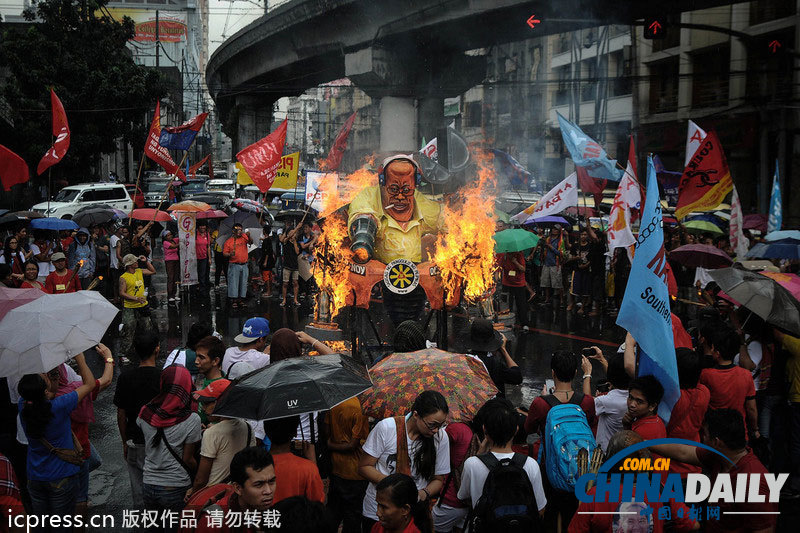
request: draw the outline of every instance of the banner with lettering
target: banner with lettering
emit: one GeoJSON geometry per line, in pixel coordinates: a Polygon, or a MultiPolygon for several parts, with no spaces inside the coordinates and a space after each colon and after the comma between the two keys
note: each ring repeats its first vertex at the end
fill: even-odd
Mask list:
{"type": "Polygon", "coordinates": [[[616,160],[610,159],[602,146],[584,133],[580,127],[566,119],[561,114],[557,113],[564,143],[569,152],[575,165],[585,169],[588,176],[595,179],[605,179],[615,181],[620,181],[622,174],[622,170],[616,166],[616,160]]]}
{"type": "Polygon", "coordinates": [[[196,245],[195,244],[196,220],[196,214],[193,212],[178,212],[178,230],[179,244],[181,284],[185,286],[198,284],[196,245]]]}
{"type": "Polygon", "coordinates": [[[568,207],[578,206],[578,193],[577,174],[573,172],[566,178],[547,193],[537,202],[514,216],[513,220],[522,223],[526,222],[530,218],[537,218],[564,211],[568,207]]]}
{"type": "Polygon", "coordinates": [[[625,293],[617,319],[617,324],[631,333],[640,348],[638,375],[654,375],[664,387],[664,395],[657,412],[665,422],[669,421],[672,408],[680,395],[673,332],[668,285],[669,270],[664,247],[663,219],[656,174],[652,158],[648,156],[647,169],[647,186],[645,204],[642,214],[642,220],[635,248],[635,252],[625,293]]]}
{"type": "Polygon", "coordinates": [[[692,211],[710,211],[716,209],[733,187],[733,184],[726,158],[716,132],[712,131],[704,139],[685,169],[680,183],[678,203],[675,213],[675,217],[680,220],[686,217],[692,211]]]}
{"type": "Polygon", "coordinates": [[[242,165],[253,182],[258,188],[260,192],[265,193],[272,187],[276,176],[277,170],[280,165],[286,138],[288,119],[285,119],[277,129],[262,139],[246,147],[236,154],[236,158],[242,165]]]}

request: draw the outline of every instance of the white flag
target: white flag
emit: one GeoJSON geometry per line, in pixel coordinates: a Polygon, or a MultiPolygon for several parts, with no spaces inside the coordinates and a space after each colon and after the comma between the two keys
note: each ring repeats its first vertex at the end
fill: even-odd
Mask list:
{"type": "Polygon", "coordinates": [[[685,162],[684,166],[688,165],[694,154],[704,138],[706,137],[706,132],[691,120],[688,123],[688,128],[686,146],[685,162]]]}
{"type": "Polygon", "coordinates": [[[436,137],[435,137],[430,141],[419,151],[423,154],[434,161],[438,161],[438,141],[436,137]]]}
{"type": "Polygon", "coordinates": [[[561,212],[570,207],[577,206],[578,202],[578,189],[577,174],[573,172],[555,187],[547,193],[537,202],[511,218],[517,222],[524,223],[529,217],[538,218],[561,212]]]}
{"type": "Polygon", "coordinates": [[[631,247],[636,241],[631,230],[631,207],[640,207],[641,201],[641,195],[638,182],[632,177],[634,173],[630,160],[614,197],[609,217],[608,243],[610,252],[616,247],[631,247]]]}
{"type": "Polygon", "coordinates": [[[734,184],[731,202],[731,217],[729,223],[729,237],[731,246],[738,258],[743,259],[749,248],[749,242],[743,232],[743,215],[740,201],[736,187],[734,184]]]}

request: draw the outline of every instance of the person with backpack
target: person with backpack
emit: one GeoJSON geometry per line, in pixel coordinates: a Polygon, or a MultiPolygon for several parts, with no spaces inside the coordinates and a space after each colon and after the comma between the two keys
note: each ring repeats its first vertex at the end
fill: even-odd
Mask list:
{"type": "Polygon", "coordinates": [[[174,349],[166,358],[163,368],[164,369],[173,364],[177,364],[186,367],[189,371],[192,377],[193,382],[197,382],[199,370],[196,364],[196,354],[195,349],[198,342],[206,337],[211,336],[214,332],[212,328],[208,323],[202,322],[196,322],[189,328],[185,347],[179,347],[174,349]]]}
{"type": "Polygon", "coordinates": [[[547,504],[539,466],[535,460],[513,451],[512,446],[518,426],[516,410],[507,399],[495,398],[486,403],[481,419],[484,436],[478,455],[465,459],[457,498],[470,502],[473,510],[469,520],[469,528],[472,533],[491,532],[501,532],[505,533],[537,531],[541,526],[541,517],[547,504]]]}
{"type": "Polygon", "coordinates": [[[377,423],[366,439],[359,463],[359,474],[370,482],[365,495],[362,508],[362,531],[369,532],[378,519],[376,497],[376,485],[393,472],[410,475],[416,484],[418,500],[428,501],[439,493],[443,485],[444,476],[450,472],[449,440],[444,427],[450,410],[443,395],[437,391],[427,390],[417,396],[408,415],[386,418],[377,423]]]}
{"type": "Polygon", "coordinates": [[[201,421],[191,397],[192,388],[191,375],[184,366],[172,365],[163,370],[160,380],[160,393],[141,409],[137,423],[143,434],[145,445],[145,462],[143,476],[143,498],[145,509],[161,512],[165,510],[180,511],[184,506],[184,498],[191,485],[197,466],[194,451],[201,438],[201,421]]]}
{"type": "Polygon", "coordinates": [[[597,425],[594,400],[589,394],[573,391],[572,384],[580,364],[583,374],[584,391],[591,377],[591,362],[584,356],[580,360],[576,354],[566,351],[555,351],[550,359],[554,386],[549,393],[535,398],[530,407],[524,425],[525,430],[528,434],[536,432],[541,436],[538,461],[543,469],[548,498],[553,504],[546,520],[552,529],[560,529],[555,523],[568,523],[578,504],[574,491],[574,484],[578,477],[578,464],[577,457],[580,450],[585,449],[590,455],[597,445],[593,434],[597,425]]]}

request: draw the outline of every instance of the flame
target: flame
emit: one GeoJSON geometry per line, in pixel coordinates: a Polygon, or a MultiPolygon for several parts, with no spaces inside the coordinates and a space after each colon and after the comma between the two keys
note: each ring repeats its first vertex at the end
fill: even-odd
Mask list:
{"type": "Polygon", "coordinates": [[[493,156],[486,151],[472,147],[473,158],[477,165],[477,176],[475,181],[448,199],[442,207],[442,215],[448,230],[439,234],[436,250],[432,258],[433,263],[439,267],[442,282],[447,294],[456,294],[463,288],[463,297],[470,301],[475,301],[485,296],[494,287],[494,205],[496,181],[493,165],[493,156]]]}
{"type": "Polygon", "coordinates": [[[351,174],[337,179],[323,178],[319,186],[322,202],[321,218],[326,218],[316,247],[318,260],[313,273],[319,289],[328,293],[330,301],[330,315],[333,319],[345,305],[346,298],[351,289],[349,278],[350,265],[353,259],[353,254],[349,247],[349,237],[346,216],[335,212],[350,202],[363,189],[377,184],[377,177],[374,171],[370,169],[374,164],[374,155],[366,160],[365,165],[351,174]]]}

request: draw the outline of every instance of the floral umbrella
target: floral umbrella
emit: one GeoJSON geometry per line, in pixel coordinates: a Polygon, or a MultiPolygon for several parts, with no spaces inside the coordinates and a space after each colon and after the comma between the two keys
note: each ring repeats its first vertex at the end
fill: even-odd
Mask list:
{"type": "Polygon", "coordinates": [[[395,353],[379,362],[368,371],[374,387],[360,396],[364,413],[377,418],[408,414],[416,397],[425,390],[435,390],[443,394],[449,407],[449,418],[453,421],[469,421],[485,402],[496,395],[497,391],[483,363],[473,356],[448,352],[436,349],[427,349],[409,353],[395,353]]]}

